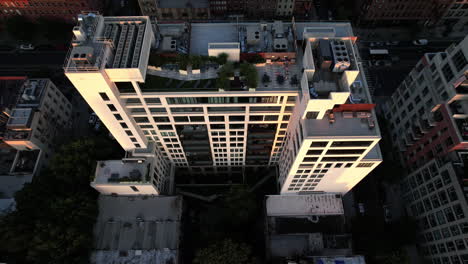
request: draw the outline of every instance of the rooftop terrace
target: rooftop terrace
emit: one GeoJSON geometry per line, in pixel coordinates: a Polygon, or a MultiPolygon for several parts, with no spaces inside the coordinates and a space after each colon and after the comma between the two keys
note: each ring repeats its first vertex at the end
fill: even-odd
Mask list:
{"type": "Polygon", "coordinates": [[[152,165],[148,162],[139,163],[137,162],[125,162],[121,160],[109,160],[105,161],[98,161],[96,170],[95,175],[94,183],[100,184],[106,184],[133,183],[138,182],[138,183],[150,181],[149,168],[152,165]]]}
{"type": "Polygon", "coordinates": [[[305,119],[303,124],[307,137],[334,136],[379,136],[378,128],[376,124],[376,120],[372,113],[367,111],[357,112],[346,111],[344,112],[335,112],[333,119],[326,117],[322,119],[305,119]]]}
{"type": "Polygon", "coordinates": [[[268,216],[301,216],[324,215],[342,215],[344,212],[341,195],[331,194],[312,194],[310,195],[270,195],[266,197],[266,208],[268,216]]]}

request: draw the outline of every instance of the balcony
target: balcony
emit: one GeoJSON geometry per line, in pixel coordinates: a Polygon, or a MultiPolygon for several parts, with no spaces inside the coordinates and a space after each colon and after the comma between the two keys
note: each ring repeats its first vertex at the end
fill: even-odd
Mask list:
{"type": "Polygon", "coordinates": [[[468,141],[468,118],[464,118],[466,119],[455,119],[455,122],[458,129],[462,138],[464,141],[468,141]]]}
{"type": "Polygon", "coordinates": [[[468,116],[468,101],[466,100],[456,100],[458,101],[453,101],[449,106],[451,111],[454,118],[467,118],[468,116]]]}
{"type": "Polygon", "coordinates": [[[7,130],[4,135],[4,140],[7,141],[22,141],[29,140],[32,134],[32,131],[28,130],[29,131],[23,131],[7,130]]]}
{"type": "Polygon", "coordinates": [[[150,182],[150,177],[149,173],[151,165],[151,163],[145,161],[141,162],[136,161],[128,162],[120,160],[109,160],[105,161],[98,161],[94,181],[95,184],[124,184],[145,183],[150,182]]]}

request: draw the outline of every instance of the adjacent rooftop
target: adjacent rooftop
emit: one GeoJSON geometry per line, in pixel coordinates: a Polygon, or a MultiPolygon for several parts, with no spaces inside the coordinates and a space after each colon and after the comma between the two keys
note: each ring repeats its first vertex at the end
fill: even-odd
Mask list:
{"type": "Polygon", "coordinates": [[[335,112],[332,117],[329,116],[322,119],[305,119],[303,124],[307,137],[334,136],[379,136],[378,126],[376,124],[376,118],[372,111],[361,111],[357,112],[349,111],[344,111],[342,112],[335,112]]]}
{"type": "Polygon", "coordinates": [[[117,184],[122,183],[149,182],[150,178],[149,174],[151,163],[147,162],[147,161],[140,163],[136,161],[128,161],[128,162],[121,160],[108,160],[106,161],[98,161],[96,170],[95,175],[94,183],[101,184],[113,184],[113,183],[117,184]]]}
{"type": "Polygon", "coordinates": [[[107,264],[126,263],[153,263],[158,264],[177,263],[178,255],[180,232],[180,223],[182,215],[182,197],[177,196],[135,197],[128,197],[122,196],[116,197],[100,195],[99,200],[99,214],[95,228],[95,239],[96,251],[91,255],[91,263],[107,264]]]}
{"type": "Polygon", "coordinates": [[[142,52],[145,35],[149,27],[149,21],[148,17],[104,17],[95,13],[85,13],[78,15],[78,25],[74,27],[73,31],[75,36],[73,42],[73,46],[70,50],[64,66],[66,71],[97,71],[104,67],[109,68],[138,68],[142,52]]]}
{"type": "Polygon", "coordinates": [[[294,217],[320,215],[342,215],[344,212],[341,195],[337,194],[313,194],[309,195],[270,195],[266,197],[266,206],[267,216],[283,216],[294,217]]]}

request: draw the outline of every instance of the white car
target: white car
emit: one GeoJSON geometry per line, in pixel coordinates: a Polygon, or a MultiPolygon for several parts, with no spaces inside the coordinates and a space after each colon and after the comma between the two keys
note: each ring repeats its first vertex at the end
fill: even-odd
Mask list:
{"type": "Polygon", "coordinates": [[[421,46],[426,45],[428,44],[428,40],[426,39],[417,39],[419,40],[414,40],[413,43],[414,45],[421,46]]]}
{"type": "Polygon", "coordinates": [[[31,51],[29,50],[33,50],[36,48],[31,44],[21,44],[19,48],[21,49],[19,50],[26,50],[31,51]]]}
{"type": "Polygon", "coordinates": [[[365,212],[365,208],[363,203],[358,203],[358,207],[359,213],[364,214],[365,212]]]}

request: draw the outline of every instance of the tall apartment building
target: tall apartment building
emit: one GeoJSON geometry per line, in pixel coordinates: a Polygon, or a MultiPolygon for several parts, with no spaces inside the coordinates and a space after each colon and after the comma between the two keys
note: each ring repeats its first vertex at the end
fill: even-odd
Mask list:
{"type": "Polygon", "coordinates": [[[60,145],[62,135],[71,129],[71,103],[49,79],[25,79],[0,81],[2,104],[7,103],[2,107],[3,124],[0,124],[0,164],[0,191],[6,198],[12,200],[14,193],[22,188],[24,184],[31,181],[34,176],[51,158],[55,148],[60,145]]]}
{"type": "Polygon", "coordinates": [[[468,33],[468,0],[455,0],[457,1],[452,1],[448,4],[446,9],[443,9],[444,12],[441,13],[441,17],[438,22],[439,25],[444,25],[451,30],[461,32],[468,33]]]}
{"type": "Polygon", "coordinates": [[[466,151],[468,144],[468,36],[460,44],[453,45],[443,52],[425,54],[383,107],[392,140],[395,147],[394,152],[399,154],[400,160],[408,172],[401,184],[406,208],[409,214],[417,219],[419,226],[419,242],[421,255],[435,263],[464,263],[468,261],[466,234],[468,233],[468,209],[465,181],[466,183],[468,160],[466,151]]]}
{"type": "Polygon", "coordinates": [[[468,16],[468,0],[442,0],[428,1],[422,0],[400,1],[363,0],[356,3],[359,14],[360,24],[367,25],[400,25],[398,24],[409,25],[416,23],[423,25],[437,25],[444,24],[451,27],[454,30],[464,30],[463,27],[466,27],[468,16]]]}
{"type": "MultiPolygon", "coordinates": [[[[139,175],[149,172],[146,183],[153,185],[155,194],[163,191],[159,183],[172,184],[170,173],[176,168],[183,172],[198,174],[215,174],[239,171],[246,167],[279,165],[279,185],[282,194],[314,191],[347,192],[382,161],[378,144],[380,133],[362,69],[350,23],[268,23],[203,23],[179,24],[159,24],[155,35],[147,17],[107,17],[82,15],[78,26],[74,29],[76,38],[65,66],[65,73],[119,143],[134,157],[145,151],[155,156],[145,160],[152,164],[157,162],[165,166],[148,165],[139,175]],[[184,66],[157,62],[161,57],[172,58],[182,50],[194,57],[207,60],[199,65],[184,66]],[[266,62],[258,64],[245,63],[254,53],[263,56],[266,62]],[[212,57],[224,53],[229,54],[227,63],[220,62],[212,57]],[[153,173],[153,169],[167,168],[153,173]]],[[[117,194],[120,175],[116,170],[98,167],[97,174],[104,173],[106,177],[99,184],[108,184],[117,194]],[[108,182],[114,173],[115,183],[108,182]]],[[[124,188],[138,194],[143,192],[134,184],[124,188]]],[[[128,176],[121,182],[129,185],[128,176]]]]}
{"type": "Polygon", "coordinates": [[[459,264],[468,262],[468,241],[466,240],[468,232],[468,209],[466,183],[468,160],[467,154],[457,156],[455,152],[451,152],[450,157],[447,156],[443,159],[434,159],[408,175],[401,184],[403,196],[409,214],[417,220],[419,229],[418,244],[422,256],[436,264],[459,264]]]}
{"type": "Polygon", "coordinates": [[[23,16],[34,20],[41,17],[53,17],[72,22],[76,21],[77,15],[83,11],[92,10],[101,10],[103,6],[103,2],[98,0],[75,0],[71,1],[65,0],[0,0],[0,19],[5,19],[12,16],[23,16]]]}
{"type": "Polygon", "coordinates": [[[468,36],[460,44],[451,46],[443,52],[425,54],[383,107],[395,147],[395,152],[401,153],[402,164],[414,169],[434,158],[444,156],[449,152],[468,148],[468,92],[467,88],[468,82],[468,36]]]}

